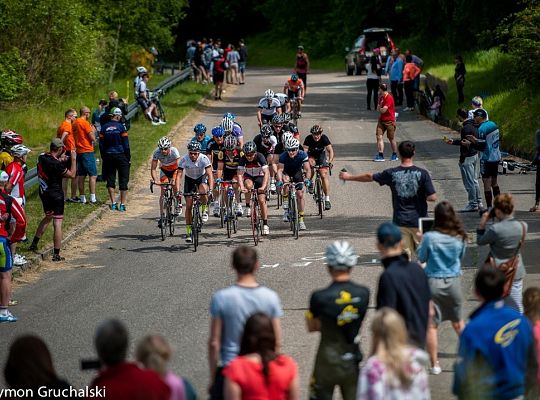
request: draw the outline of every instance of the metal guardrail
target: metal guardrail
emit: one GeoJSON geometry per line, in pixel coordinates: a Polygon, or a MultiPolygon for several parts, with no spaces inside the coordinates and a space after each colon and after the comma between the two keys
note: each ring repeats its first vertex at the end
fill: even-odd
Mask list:
{"type": "MultiPolygon", "coordinates": [[[[191,68],[185,68],[177,74],[172,75],[160,83],[153,91],[161,90],[164,95],[168,90],[189,79],[191,72],[191,68]]],[[[25,189],[29,189],[38,184],[37,168],[31,168],[27,173],[25,177],[25,189]]],[[[135,101],[128,105],[128,112],[125,118],[128,120],[130,120],[136,117],[140,110],[139,104],[135,101]]]]}

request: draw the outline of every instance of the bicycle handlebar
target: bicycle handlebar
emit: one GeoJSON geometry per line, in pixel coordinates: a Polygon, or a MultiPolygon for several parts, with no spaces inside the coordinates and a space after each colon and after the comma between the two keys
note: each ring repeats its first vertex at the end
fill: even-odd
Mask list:
{"type": "Polygon", "coordinates": [[[163,186],[167,187],[171,187],[173,186],[172,183],[169,182],[165,183],[157,183],[153,181],[151,181],[150,184],[150,190],[152,194],[153,192],[153,186],[158,186],[163,187],[163,186]]]}

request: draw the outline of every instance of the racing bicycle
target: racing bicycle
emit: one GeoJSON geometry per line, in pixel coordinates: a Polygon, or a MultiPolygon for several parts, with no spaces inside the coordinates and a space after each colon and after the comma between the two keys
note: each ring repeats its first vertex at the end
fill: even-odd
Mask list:
{"type": "Polygon", "coordinates": [[[184,193],[183,195],[186,197],[192,197],[192,226],[191,235],[192,243],[194,247],[195,253],[199,244],[199,236],[202,229],[203,222],[201,214],[201,194],[197,192],[193,192],[191,193],[184,193]]]}
{"type": "Polygon", "coordinates": [[[258,197],[259,193],[258,194],[258,189],[252,188],[251,191],[250,210],[251,208],[251,224],[253,239],[256,247],[260,241],[262,235],[263,227],[263,222],[261,218],[261,212],[260,205],[258,197]]]}
{"type": "Polygon", "coordinates": [[[156,183],[151,180],[150,186],[150,190],[153,194],[153,186],[157,186],[164,187],[163,194],[160,205],[161,211],[159,223],[162,241],[166,240],[165,239],[167,227],[168,228],[170,236],[173,236],[175,231],[175,224],[176,218],[180,215],[176,212],[179,208],[179,203],[177,197],[174,195],[173,186],[170,182],[164,183],[156,183]]]}
{"type": "Polygon", "coordinates": [[[299,222],[298,203],[296,191],[298,186],[303,183],[289,183],[284,183],[282,188],[288,187],[288,209],[287,209],[290,228],[295,239],[298,239],[299,235],[299,222]]]}
{"type": "Polygon", "coordinates": [[[298,125],[298,120],[301,116],[300,112],[299,111],[299,103],[298,99],[294,98],[290,99],[290,107],[291,119],[294,124],[294,125],[298,125]]]}
{"type": "Polygon", "coordinates": [[[155,104],[159,115],[159,117],[162,121],[166,122],[166,114],[164,109],[160,101],[160,97],[164,96],[163,95],[163,91],[164,90],[160,89],[159,90],[151,92],[149,94],[150,101],[155,104]]]}
{"type": "Polygon", "coordinates": [[[525,174],[528,172],[533,172],[537,170],[537,165],[530,163],[526,163],[520,162],[510,159],[502,159],[499,164],[502,166],[502,174],[506,174],[508,170],[512,172],[516,170],[518,174],[525,174]]]}
{"type": "Polygon", "coordinates": [[[332,164],[325,164],[323,165],[316,165],[312,167],[314,171],[314,177],[312,185],[313,185],[313,198],[317,205],[318,214],[322,220],[323,217],[323,212],[325,209],[325,196],[323,188],[322,179],[320,172],[320,168],[328,168],[331,176],[331,172],[332,164]]]}
{"type": "Polygon", "coordinates": [[[226,226],[227,233],[227,237],[230,238],[232,233],[237,233],[238,223],[238,217],[235,211],[237,204],[235,196],[235,191],[233,185],[238,182],[234,180],[230,180],[228,181],[221,181],[219,186],[223,186],[221,193],[225,192],[225,203],[224,208],[220,208],[220,213],[223,221],[226,226]]]}

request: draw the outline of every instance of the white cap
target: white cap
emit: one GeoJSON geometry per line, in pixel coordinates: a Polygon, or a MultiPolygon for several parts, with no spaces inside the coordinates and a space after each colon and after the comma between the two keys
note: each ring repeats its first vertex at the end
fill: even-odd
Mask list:
{"type": "Polygon", "coordinates": [[[0,174],[0,182],[7,182],[9,179],[9,174],[4,171],[3,170],[0,174]]]}

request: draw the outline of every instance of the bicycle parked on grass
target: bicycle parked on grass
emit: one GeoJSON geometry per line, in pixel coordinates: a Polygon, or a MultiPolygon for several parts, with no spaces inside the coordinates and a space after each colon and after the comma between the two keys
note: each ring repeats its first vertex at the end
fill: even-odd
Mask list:
{"type": "Polygon", "coordinates": [[[151,102],[155,104],[159,115],[159,118],[164,122],[166,122],[166,114],[164,109],[160,101],[160,97],[164,96],[163,95],[163,90],[159,89],[159,90],[151,92],[149,92],[149,97],[151,102]]]}
{"type": "Polygon", "coordinates": [[[162,241],[165,241],[166,231],[168,227],[170,236],[173,236],[175,231],[175,223],[180,214],[180,206],[178,198],[174,194],[173,185],[170,183],[156,183],[151,180],[150,186],[150,190],[153,194],[153,186],[159,186],[164,188],[160,206],[161,210],[159,222],[158,224],[160,228],[162,241]]]}
{"type": "Polygon", "coordinates": [[[516,170],[518,174],[525,174],[528,172],[534,172],[537,170],[537,166],[532,163],[526,163],[520,162],[510,159],[504,159],[498,164],[502,166],[502,174],[506,174],[508,170],[512,172],[516,170]]]}
{"type": "Polygon", "coordinates": [[[202,229],[203,222],[201,212],[201,205],[202,207],[201,198],[201,194],[197,192],[193,192],[191,193],[184,193],[183,195],[186,197],[192,197],[192,222],[191,237],[191,241],[194,247],[194,251],[196,252],[199,245],[199,236],[202,229]]]}

